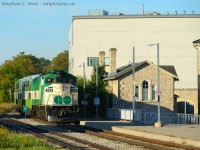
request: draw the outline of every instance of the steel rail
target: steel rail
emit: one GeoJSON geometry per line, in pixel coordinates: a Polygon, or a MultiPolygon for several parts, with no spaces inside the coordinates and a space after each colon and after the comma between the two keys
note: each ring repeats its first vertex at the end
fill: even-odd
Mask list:
{"type": "MultiPolygon", "coordinates": [[[[28,125],[23,122],[20,122],[16,120],[12,120],[12,122],[18,123],[22,123],[21,124],[29,126],[30,128],[29,130],[25,129],[22,130],[26,131],[31,133],[29,134],[32,134],[36,136],[37,136],[38,133],[36,133],[32,131],[30,131],[30,129],[32,130],[36,130],[34,131],[38,132],[38,129],[42,131],[39,132],[43,132],[51,134],[64,138],[75,141],[75,142],[85,144],[83,145],[87,145],[94,148],[99,149],[107,150],[111,150],[111,149],[105,146],[104,146],[90,142],[89,141],[81,140],[81,139],[66,135],[58,133],[58,132],[51,131],[40,127],[36,127],[32,125],[28,124],[28,125]]],[[[53,139],[52,139],[48,137],[48,139],[50,142],[54,142],[53,139]]],[[[43,137],[40,138],[46,138],[46,136],[40,134],[41,136],[45,136],[43,137]]],[[[78,147],[79,150],[82,148],[78,147]]],[[[43,123],[45,122],[43,121],[42,121],[43,123]]],[[[38,137],[40,137],[39,135],[38,137]]],[[[55,138],[54,140],[56,140],[55,138]]],[[[63,146],[62,144],[61,146],[63,146]]],[[[86,149],[85,147],[84,149],[86,149]]]]}
{"type": "Polygon", "coordinates": [[[75,146],[71,144],[57,140],[57,139],[50,137],[47,136],[42,134],[31,131],[29,127],[29,129],[23,128],[23,124],[22,126],[18,125],[15,125],[12,121],[8,121],[0,120],[0,123],[8,127],[8,126],[12,129],[16,129],[16,128],[21,130],[26,133],[28,133],[35,136],[36,137],[40,138],[41,139],[45,139],[47,141],[55,144],[61,146],[61,148],[65,148],[69,147],[70,149],[77,150],[83,150],[83,148],[75,146]]]}
{"type": "MultiPolygon", "coordinates": [[[[143,137],[142,137],[131,135],[121,133],[107,130],[97,129],[89,127],[83,126],[80,125],[80,128],[86,133],[104,137],[105,139],[107,137],[111,139],[113,138],[111,137],[109,137],[109,135],[113,135],[118,136],[118,138],[116,137],[112,139],[114,140],[115,140],[115,138],[119,140],[119,142],[121,137],[122,137],[134,140],[138,140],[137,141],[137,142],[135,141],[135,143],[133,142],[135,145],[142,146],[148,148],[152,148],[151,145],[153,144],[156,146],[153,148],[160,150],[159,146],[164,146],[168,147],[166,150],[168,150],[170,146],[172,148],[179,148],[187,150],[200,150],[200,148],[188,145],[181,144],[170,142],[163,141],[159,140],[150,139],[143,137]],[[104,136],[99,134],[106,133],[105,137],[104,136]],[[141,143],[139,142],[142,141],[141,143]],[[95,133],[96,132],[98,133],[95,133]],[[144,143],[145,142],[147,143],[144,143]]],[[[127,140],[128,141],[126,142],[131,144],[131,142],[127,140]]],[[[163,147],[162,149],[164,149],[163,147]]]]}

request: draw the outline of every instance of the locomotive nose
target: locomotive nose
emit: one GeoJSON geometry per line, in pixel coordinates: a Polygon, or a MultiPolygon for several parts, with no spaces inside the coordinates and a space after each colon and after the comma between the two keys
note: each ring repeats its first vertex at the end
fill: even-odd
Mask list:
{"type": "Polygon", "coordinates": [[[63,89],[63,88],[62,84],[54,84],[54,90],[56,93],[60,93],[63,89]]]}

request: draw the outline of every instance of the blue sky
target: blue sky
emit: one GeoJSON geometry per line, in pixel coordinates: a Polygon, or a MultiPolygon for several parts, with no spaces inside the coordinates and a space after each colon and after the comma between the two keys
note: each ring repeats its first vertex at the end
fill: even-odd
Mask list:
{"type": "Polygon", "coordinates": [[[39,58],[42,57],[52,60],[56,55],[64,50],[68,50],[68,31],[71,21],[72,16],[83,15],[87,15],[88,10],[101,9],[107,10],[109,14],[116,13],[120,12],[126,14],[141,14],[142,10],[142,4],[144,4],[145,11],[154,11],[158,12],[162,14],[167,14],[168,11],[171,14],[175,14],[175,11],[178,11],[178,14],[183,14],[183,10],[188,14],[192,14],[192,10],[196,14],[200,14],[200,0],[169,0],[165,1],[159,0],[27,0],[0,0],[0,65],[6,61],[4,60],[10,60],[14,56],[16,56],[19,52],[23,51],[27,54],[32,54],[39,58]],[[69,6],[45,6],[41,4],[44,2],[50,2],[69,3],[69,6]],[[5,6],[3,2],[9,3],[13,2],[21,4],[21,6],[5,6]],[[28,2],[37,3],[37,1],[39,5],[33,6],[28,5],[28,2]],[[22,4],[26,4],[26,6],[22,6],[22,4]],[[71,2],[75,5],[70,5],[71,2]]]}

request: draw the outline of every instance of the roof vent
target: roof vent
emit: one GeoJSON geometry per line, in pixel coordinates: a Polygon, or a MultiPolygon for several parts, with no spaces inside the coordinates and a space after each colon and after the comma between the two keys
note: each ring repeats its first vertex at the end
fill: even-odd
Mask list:
{"type": "Polygon", "coordinates": [[[150,11],[145,13],[147,15],[160,15],[160,13],[154,11],[150,11]]]}
{"type": "Polygon", "coordinates": [[[117,13],[113,13],[110,15],[125,15],[122,13],[118,12],[117,13]]]}
{"type": "Polygon", "coordinates": [[[88,10],[88,15],[91,16],[105,16],[109,15],[108,11],[103,10],[99,9],[95,9],[97,10],[88,10]]]}

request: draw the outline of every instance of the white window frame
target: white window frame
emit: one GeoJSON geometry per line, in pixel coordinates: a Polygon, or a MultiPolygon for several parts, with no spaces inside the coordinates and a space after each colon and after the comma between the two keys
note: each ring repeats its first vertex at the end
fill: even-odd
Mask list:
{"type": "Polygon", "coordinates": [[[88,57],[87,60],[87,66],[92,66],[92,67],[96,66],[96,64],[92,64],[92,60],[96,60],[97,61],[97,65],[99,65],[99,57],[88,57]]]}
{"type": "Polygon", "coordinates": [[[152,88],[151,89],[151,93],[152,101],[155,101],[156,99],[156,92],[157,86],[152,84],[151,86],[152,88]],[[153,92],[153,88],[154,86],[155,90],[153,92]],[[153,99],[153,93],[155,97],[153,99]]]}

